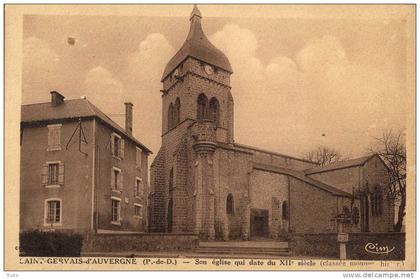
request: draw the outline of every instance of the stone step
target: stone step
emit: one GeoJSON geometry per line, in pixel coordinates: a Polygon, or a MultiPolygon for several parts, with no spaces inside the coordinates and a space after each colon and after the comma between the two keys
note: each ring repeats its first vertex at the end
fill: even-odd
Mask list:
{"type": "Polygon", "coordinates": [[[231,247],[236,249],[239,248],[263,248],[261,249],[268,248],[288,248],[289,246],[288,242],[272,241],[200,241],[199,243],[199,247],[212,247],[216,248],[221,247],[226,248],[231,247]]]}
{"type": "Polygon", "coordinates": [[[290,256],[291,254],[288,242],[280,241],[275,241],[268,239],[269,240],[257,241],[200,241],[198,247],[193,251],[196,253],[206,255],[229,255],[233,256],[237,255],[260,256],[290,256]]]}
{"type": "Polygon", "coordinates": [[[198,247],[195,249],[210,250],[217,250],[236,251],[289,251],[290,249],[286,247],[284,248],[273,247],[271,248],[264,248],[246,247],[198,247]]]}

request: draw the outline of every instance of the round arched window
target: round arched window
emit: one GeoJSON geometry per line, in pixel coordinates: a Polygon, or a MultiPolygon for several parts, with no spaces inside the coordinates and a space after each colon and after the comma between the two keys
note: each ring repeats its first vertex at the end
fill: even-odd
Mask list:
{"type": "Polygon", "coordinates": [[[198,96],[197,103],[197,119],[200,120],[207,119],[207,112],[208,100],[206,96],[207,95],[201,94],[198,96]]]}
{"type": "Polygon", "coordinates": [[[289,218],[289,208],[288,203],[287,201],[283,201],[282,206],[282,217],[284,220],[288,220],[289,218]]]}
{"type": "Polygon", "coordinates": [[[209,106],[209,116],[210,120],[214,122],[216,125],[217,127],[219,124],[219,103],[217,99],[213,97],[213,98],[210,99],[209,106]]]}
{"type": "Polygon", "coordinates": [[[234,213],[234,203],[233,196],[230,192],[227,197],[226,206],[226,213],[229,214],[233,215],[234,213]]]}

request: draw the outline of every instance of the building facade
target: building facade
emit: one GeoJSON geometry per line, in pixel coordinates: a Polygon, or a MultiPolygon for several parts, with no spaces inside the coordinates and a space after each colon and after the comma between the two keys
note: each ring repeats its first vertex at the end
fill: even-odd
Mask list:
{"type": "Polygon", "coordinates": [[[132,136],[132,103],[126,103],[126,128],[122,128],[103,113],[86,99],[66,100],[59,92],[51,92],[51,103],[22,105],[21,123],[20,230],[53,229],[86,232],[111,231],[145,231],[147,227],[148,185],[148,155],[152,152],[132,136]]]}
{"type": "MultiPolygon", "coordinates": [[[[162,93],[162,145],[151,167],[151,206],[150,227],[151,231],[180,233],[187,232],[197,233],[203,239],[230,239],[281,238],[283,234],[291,232],[337,232],[337,223],[334,218],[341,214],[346,214],[353,221],[345,228],[350,231],[361,231],[360,208],[369,206],[370,198],[361,201],[360,197],[342,183],[317,176],[305,171],[318,167],[312,162],[239,144],[234,141],[234,100],[231,92],[230,77],[233,71],[227,57],[208,40],[201,26],[202,15],[195,5],[190,18],[190,30],[185,42],[165,68],[162,77],[163,88],[162,93]]],[[[376,230],[387,231],[392,220],[373,215],[369,220],[370,227],[376,230]]]]}

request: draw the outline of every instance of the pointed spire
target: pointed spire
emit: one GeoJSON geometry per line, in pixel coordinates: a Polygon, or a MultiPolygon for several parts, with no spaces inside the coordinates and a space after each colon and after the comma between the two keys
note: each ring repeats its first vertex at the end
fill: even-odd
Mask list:
{"type": "Polygon", "coordinates": [[[195,5],[194,3],[194,7],[191,13],[190,20],[191,20],[196,16],[200,18],[202,18],[201,12],[199,10],[196,3],[195,5]]]}

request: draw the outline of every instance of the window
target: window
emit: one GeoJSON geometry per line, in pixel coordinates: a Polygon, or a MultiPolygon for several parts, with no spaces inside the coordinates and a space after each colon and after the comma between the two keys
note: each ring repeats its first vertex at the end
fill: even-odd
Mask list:
{"type": "Polygon", "coordinates": [[[168,117],[167,115],[168,123],[168,130],[172,129],[174,126],[173,122],[174,123],[173,117],[174,111],[173,104],[172,102],[169,106],[168,111],[168,117]]]}
{"type": "Polygon", "coordinates": [[[48,125],[48,146],[47,151],[54,151],[61,150],[61,128],[62,124],[56,124],[52,125],[48,125]]]}
{"type": "Polygon", "coordinates": [[[121,199],[120,199],[116,197],[111,197],[111,202],[112,216],[111,223],[116,224],[120,224],[121,219],[120,216],[120,205],[121,199]]]}
{"type": "Polygon", "coordinates": [[[141,218],[143,218],[142,209],[142,205],[138,204],[135,203],[134,206],[134,217],[141,218]]]}
{"type": "Polygon", "coordinates": [[[57,163],[53,163],[48,165],[48,184],[50,185],[54,185],[58,184],[58,178],[59,168],[59,164],[57,163]]]}
{"type": "Polygon", "coordinates": [[[289,208],[288,203],[287,201],[283,201],[282,206],[282,217],[284,220],[288,220],[289,218],[289,208]]]}
{"type": "Polygon", "coordinates": [[[200,94],[197,100],[197,119],[200,120],[207,119],[207,105],[208,101],[206,96],[204,94],[200,94]]]}
{"type": "Polygon", "coordinates": [[[383,201],[382,192],[379,185],[378,185],[374,187],[374,191],[375,192],[371,193],[371,205],[372,215],[375,216],[380,216],[382,215],[383,207],[382,209],[383,204],[383,201]]]}
{"type": "Polygon", "coordinates": [[[172,195],[173,189],[173,182],[174,178],[173,173],[173,167],[170,171],[169,178],[169,184],[168,191],[169,189],[169,194],[172,195]]]}
{"type": "Polygon", "coordinates": [[[142,149],[141,149],[137,147],[136,148],[136,168],[141,169],[142,165],[142,149]]]}
{"type": "Polygon", "coordinates": [[[209,116],[210,120],[214,122],[216,125],[217,127],[219,124],[219,103],[217,99],[213,97],[214,98],[211,98],[209,105],[209,116]]]}
{"type": "Polygon", "coordinates": [[[111,154],[115,157],[119,159],[125,158],[124,157],[124,140],[118,135],[114,133],[111,136],[111,154]]]}
{"type": "Polygon", "coordinates": [[[234,213],[234,203],[233,196],[232,194],[228,194],[227,199],[226,206],[226,210],[227,214],[229,214],[233,215],[234,213]]]}
{"type": "Polygon", "coordinates": [[[114,166],[111,170],[111,186],[112,190],[119,191],[121,191],[123,187],[123,178],[121,170],[115,167],[114,166]]]}
{"type": "Polygon", "coordinates": [[[61,200],[59,199],[47,199],[45,202],[45,221],[44,225],[61,225],[61,200]]]}
{"type": "Polygon", "coordinates": [[[144,195],[143,194],[144,189],[142,179],[137,177],[136,179],[135,186],[135,195],[136,197],[140,197],[144,195]]]}
{"type": "Polygon", "coordinates": [[[62,185],[64,185],[64,164],[59,161],[55,161],[53,162],[47,162],[47,163],[43,165],[42,172],[42,184],[43,186],[52,187],[56,187],[62,185]]]}

